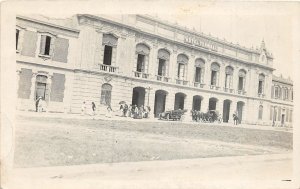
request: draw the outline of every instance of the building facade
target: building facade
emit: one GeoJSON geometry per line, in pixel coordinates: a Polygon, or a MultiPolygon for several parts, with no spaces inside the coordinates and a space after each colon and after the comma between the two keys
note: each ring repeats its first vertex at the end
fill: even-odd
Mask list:
{"type": "MultiPolygon", "coordinates": [[[[45,100],[48,112],[57,112],[80,113],[82,102],[86,101],[88,105],[95,101],[98,108],[99,113],[105,111],[107,106],[111,105],[114,110],[119,109],[119,101],[125,101],[130,104],[150,106],[152,115],[156,117],[160,113],[167,110],[179,109],[196,110],[204,112],[208,110],[215,110],[222,114],[224,122],[232,122],[232,114],[236,111],[242,123],[265,125],[274,125],[274,120],[270,118],[274,113],[274,107],[288,106],[283,112],[288,120],[286,111],[292,111],[292,102],[283,102],[273,98],[273,87],[281,82],[273,78],[273,56],[267,49],[263,41],[258,49],[247,48],[194,31],[144,15],[117,15],[111,16],[77,15],[67,19],[50,19],[39,16],[32,17],[18,16],[16,33],[17,67],[19,81],[18,96],[18,109],[29,110],[35,110],[34,100],[40,96],[45,100]]],[[[287,86],[292,92],[292,82],[287,86]]]]}

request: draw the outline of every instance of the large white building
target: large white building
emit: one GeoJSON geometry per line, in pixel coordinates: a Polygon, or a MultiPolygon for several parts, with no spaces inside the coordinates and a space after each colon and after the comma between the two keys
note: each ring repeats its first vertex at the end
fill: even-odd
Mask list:
{"type": "Polygon", "coordinates": [[[263,41],[258,49],[247,48],[175,25],[161,21],[145,15],[115,15],[111,16],[77,15],[67,19],[51,19],[40,16],[17,16],[16,36],[17,66],[19,78],[18,99],[18,109],[25,110],[35,110],[35,98],[42,96],[47,103],[48,112],[62,112],[79,113],[83,101],[90,103],[95,102],[100,112],[104,110],[109,103],[115,111],[119,106],[119,102],[123,100],[132,104],[150,106],[154,117],[166,110],[181,109],[206,111],[211,110],[218,110],[223,116],[224,122],[231,122],[233,112],[237,111],[242,123],[266,125],[272,125],[274,121],[273,116],[275,107],[277,117],[291,123],[292,101],[292,82],[288,82],[287,93],[290,99],[279,102],[271,97],[273,93],[272,86],[279,82],[273,75],[273,57],[263,41]],[[277,111],[279,105],[283,111],[277,111]],[[282,118],[283,113],[286,117],[282,118]]]}

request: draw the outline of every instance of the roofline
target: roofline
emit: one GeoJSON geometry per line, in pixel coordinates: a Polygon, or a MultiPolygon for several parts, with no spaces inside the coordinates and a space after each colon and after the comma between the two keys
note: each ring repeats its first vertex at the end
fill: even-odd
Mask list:
{"type": "Polygon", "coordinates": [[[200,50],[200,51],[210,53],[218,56],[223,57],[236,61],[242,62],[248,65],[252,66],[256,66],[267,69],[272,71],[276,70],[274,68],[256,63],[243,60],[227,55],[222,54],[218,52],[210,51],[206,49],[198,47],[197,47],[187,44],[170,39],[164,37],[151,33],[143,31],[142,30],[132,26],[115,21],[105,18],[102,17],[89,14],[79,14],[76,16],[81,17],[86,17],[94,19],[103,21],[117,25],[123,27],[128,28],[137,32],[141,33],[168,41],[190,48],[200,50]]]}
{"type": "Polygon", "coordinates": [[[80,31],[80,30],[72,28],[59,25],[44,21],[39,20],[32,18],[31,18],[24,16],[17,15],[16,18],[19,19],[25,20],[33,22],[40,24],[49,26],[53,27],[58,28],[69,31],[70,32],[79,33],[80,31]]]}

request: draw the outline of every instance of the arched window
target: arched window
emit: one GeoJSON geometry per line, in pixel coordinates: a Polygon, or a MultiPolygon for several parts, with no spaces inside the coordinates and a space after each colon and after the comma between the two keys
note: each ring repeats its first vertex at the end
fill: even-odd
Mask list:
{"type": "Polygon", "coordinates": [[[138,72],[142,72],[147,73],[149,56],[150,52],[150,48],[144,44],[137,44],[136,47],[136,71],[138,72]]]}
{"type": "Polygon", "coordinates": [[[263,94],[264,93],[264,89],[265,75],[263,74],[259,74],[258,90],[258,94],[263,94]]]}
{"type": "Polygon", "coordinates": [[[42,97],[43,100],[45,100],[48,95],[47,78],[48,80],[47,76],[43,75],[37,75],[36,78],[36,92],[35,99],[39,98],[37,97],[42,97]]]}
{"type": "Polygon", "coordinates": [[[227,66],[225,69],[225,88],[229,88],[230,89],[232,88],[233,72],[233,68],[231,66],[227,66]]]}
{"type": "Polygon", "coordinates": [[[239,77],[238,84],[238,90],[243,91],[245,91],[246,75],[246,71],[244,69],[240,69],[242,70],[239,70],[238,77],[239,77]]]}
{"type": "Polygon", "coordinates": [[[258,119],[261,120],[262,120],[263,114],[263,106],[261,105],[259,106],[259,110],[258,119]]]}
{"type": "Polygon", "coordinates": [[[195,65],[195,82],[198,83],[204,83],[204,79],[203,79],[204,77],[205,63],[203,59],[199,58],[197,60],[196,58],[195,65]]]}
{"type": "Polygon", "coordinates": [[[102,45],[104,50],[103,51],[103,64],[106,65],[112,65],[113,62],[115,62],[116,50],[118,38],[111,34],[103,34],[102,45]]]}
{"type": "Polygon", "coordinates": [[[183,54],[179,54],[177,57],[177,62],[178,66],[177,73],[177,78],[180,80],[185,80],[186,76],[186,67],[188,63],[188,58],[187,56],[183,54]]]}
{"type": "Polygon", "coordinates": [[[163,49],[160,49],[158,52],[158,66],[157,75],[160,76],[166,76],[167,74],[167,69],[170,56],[170,54],[167,50],[163,49]]]}
{"type": "Polygon", "coordinates": [[[111,103],[111,96],[112,86],[109,84],[106,83],[102,85],[101,90],[101,95],[100,104],[106,105],[110,105],[111,103]]]}
{"type": "Polygon", "coordinates": [[[214,86],[217,86],[218,85],[219,75],[220,65],[217,63],[215,62],[211,64],[211,82],[210,84],[214,86]]]}

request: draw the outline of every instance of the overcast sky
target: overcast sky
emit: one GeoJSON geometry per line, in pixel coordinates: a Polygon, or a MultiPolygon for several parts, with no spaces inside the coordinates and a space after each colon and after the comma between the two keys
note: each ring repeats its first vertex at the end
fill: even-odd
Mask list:
{"type": "MultiPolygon", "coordinates": [[[[293,78],[293,64],[299,62],[297,57],[295,58],[296,53],[292,51],[299,48],[294,46],[296,43],[295,34],[299,35],[296,26],[295,21],[299,21],[299,15],[295,13],[298,9],[298,5],[290,2],[228,2],[213,1],[201,3],[203,1],[173,1],[161,1],[157,3],[154,1],[146,2],[150,5],[134,3],[132,6],[130,3],[125,4],[120,7],[113,4],[102,10],[102,14],[133,14],[146,14],[157,17],[163,20],[167,20],[171,22],[176,22],[180,25],[206,33],[221,39],[225,38],[228,42],[238,43],[242,46],[251,47],[260,47],[261,42],[264,38],[267,50],[273,54],[274,58],[274,64],[273,66],[276,70],[274,74],[293,78]]],[[[94,10],[94,14],[99,14],[100,8],[94,10]]],[[[89,12],[93,14],[92,8],[89,8],[89,12]]]]}
{"type": "Polygon", "coordinates": [[[243,46],[248,47],[260,47],[261,42],[264,38],[267,50],[273,54],[274,58],[274,63],[273,67],[277,70],[273,74],[279,75],[281,74],[285,77],[289,77],[293,78],[292,74],[293,70],[292,66],[293,58],[293,50],[292,52],[293,44],[293,27],[292,16],[288,14],[289,12],[282,11],[279,15],[276,11],[267,13],[267,15],[262,13],[258,14],[253,14],[249,13],[245,14],[236,14],[233,12],[225,13],[221,11],[217,14],[216,13],[217,8],[215,7],[210,11],[203,11],[202,13],[174,15],[165,15],[157,14],[156,16],[165,20],[176,22],[180,25],[203,32],[203,33],[210,34],[221,39],[225,38],[228,42],[238,43],[243,46]]]}

